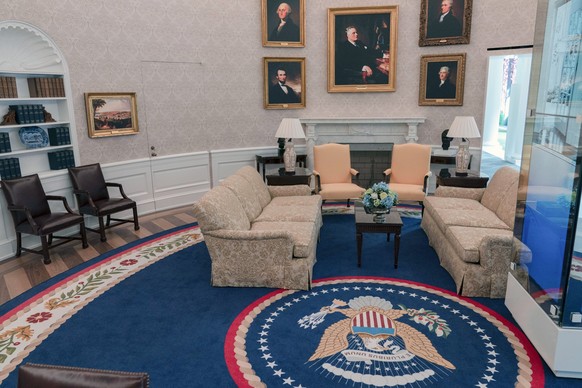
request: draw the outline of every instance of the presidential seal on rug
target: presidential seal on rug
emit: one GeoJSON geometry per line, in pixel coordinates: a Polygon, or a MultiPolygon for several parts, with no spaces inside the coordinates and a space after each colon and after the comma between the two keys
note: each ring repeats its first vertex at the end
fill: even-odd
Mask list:
{"type": "Polygon", "coordinates": [[[418,283],[386,278],[356,278],[323,279],[314,283],[312,291],[276,291],[257,301],[241,313],[230,329],[225,343],[225,357],[232,376],[238,386],[264,386],[321,387],[342,385],[371,387],[394,386],[404,387],[429,386],[456,386],[499,387],[514,386],[520,381],[527,381],[529,386],[543,386],[544,378],[540,358],[520,331],[500,316],[477,303],[447,291],[418,283]]]}

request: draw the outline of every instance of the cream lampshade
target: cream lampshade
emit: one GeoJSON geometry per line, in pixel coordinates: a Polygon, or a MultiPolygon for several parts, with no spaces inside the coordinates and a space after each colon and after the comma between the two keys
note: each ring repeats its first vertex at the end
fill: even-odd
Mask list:
{"type": "Polygon", "coordinates": [[[298,118],[283,118],[275,135],[276,138],[280,138],[289,139],[285,146],[285,150],[283,157],[286,172],[295,172],[296,156],[292,139],[305,139],[305,134],[301,123],[298,118]]]}
{"type": "Polygon", "coordinates": [[[461,138],[461,140],[456,157],[456,176],[464,176],[468,175],[468,165],[470,160],[469,143],[468,138],[479,138],[480,134],[477,125],[473,116],[456,116],[448,132],[447,136],[453,138],[461,138]]]}

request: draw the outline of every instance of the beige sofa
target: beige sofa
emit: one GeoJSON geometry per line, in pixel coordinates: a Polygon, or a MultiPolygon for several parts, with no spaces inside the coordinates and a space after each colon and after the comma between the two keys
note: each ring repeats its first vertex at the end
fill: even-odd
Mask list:
{"type": "MultiPolygon", "coordinates": [[[[478,189],[441,186],[436,189],[434,196],[427,196],[424,201],[425,209],[421,225],[428,237],[429,243],[437,252],[442,267],[446,269],[454,279],[458,294],[471,297],[484,297],[499,298],[505,296],[506,285],[510,262],[517,262],[531,257],[531,252],[513,236],[514,219],[515,215],[519,173],[510,167],[502,167],[494,174],[486,188],[478,189]]],[[[518,264],[516,274],[521,282],[526,282],[527,274],[518,264]]]]}
{"type": "Polygon", "coordinates": [[[316,260],[316,247],[320,229],[322,225],[321,207],[322,201],[320,195],[311,195],[311,190],[307,185],[287,186],[267,186],[258,172],[254,168],[246,166],[242,168],[208,192],[194,204],[194,212],[199,224],[212,260],[212,268],[211,281],[213,286],[265,287],[308,290],[311,286],[312,270],[316,260]]]}

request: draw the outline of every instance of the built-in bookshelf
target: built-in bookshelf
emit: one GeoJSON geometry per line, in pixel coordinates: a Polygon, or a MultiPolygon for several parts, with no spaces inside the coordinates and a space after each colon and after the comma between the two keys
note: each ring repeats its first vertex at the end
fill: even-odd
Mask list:
{"type": "MultiPolygon", "coordinates": [[[[12,166],[17,162],[21,176],[36,173],[42,175],[56,169],[63,169],[75,165],[78,158],[74,122],[71,118],[72,103],[67,93],[68,71],[61,53],[47,36],[30,25],[20,22],[9,21],[0,23],[0,166],[12,166]]],[[[15,176],[16,172],[0,169],[0,180],[15,176]]]]}

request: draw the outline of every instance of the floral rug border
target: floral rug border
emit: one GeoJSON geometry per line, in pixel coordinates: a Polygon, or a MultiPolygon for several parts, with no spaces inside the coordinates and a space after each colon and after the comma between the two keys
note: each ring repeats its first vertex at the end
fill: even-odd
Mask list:
{"type": "Polygon", "coordinates": [[[0,317],[0,383],[4,380],[39,344],[71,317],[89,303],[122,281],[150,265],[188,247],[204,241],[197,224],[150,240],[108,257],[89,267],[70,276],[29,299],[7,313],[0,317]]]}

